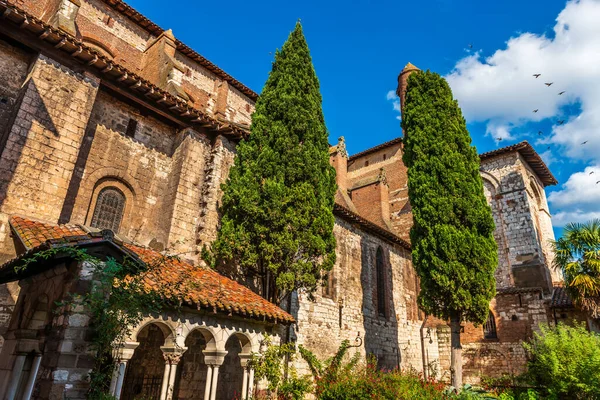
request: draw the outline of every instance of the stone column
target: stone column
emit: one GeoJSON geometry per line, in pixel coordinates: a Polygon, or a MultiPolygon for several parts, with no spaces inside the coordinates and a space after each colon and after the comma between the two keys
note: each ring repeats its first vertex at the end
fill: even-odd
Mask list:
{"type": "Polygon", "coordinates": [[[26,354],[18,354],[14,363],[12,371],[10,377],[9,385],[6,396],[6,400],[14,400],[15,398],[18,385],[25,362],[26,358],[26,354]]]}
{"type": "Polygon", "coordinates": [[[248,380],[248,372],[247,368],[244,368],[243,371],[243,378],[242,391],[241,395],[242,395],[241,399],[244,400],[245,400],[249,397],[247,396],[248,386],[247,388],[248,380]]]}
{"type": "Polygon", "coordinates": [[[171,366],[168,360],[165,359],[165,368],[162,381],[162,385],[161,389],[160,400],[166,400],[166,396],[168,389],[168,385],[171,366]]]}
{"type": "Polygon", "coordinates": [[[114,395],[117,400],[120,399],[123,384],[127,365],[127,360],[122,360],[117,367],[117,379],[115,387],[114,395]]]}
{"type": "Polygon", "coordinates": [[[171,400],[173,397],[173,393],[177,371],[177,366],[180,361],[183,354],[188,348],[181,348],[161,347],[165,361],[165,369],[163,377],[160,400],[171,400]]]}
{"type": "Polygon", "coordinates": [[[249,398],[248,393],[248,387],[249,371],[248,364],[250,360],[252,355],[250,354],[239,354],[240,360],[241,365],[243,369],[243,378],[241,398],[243,400],[245,400],[249,398]]]}
{"type": "Polygon", "coordinates": [[[216,400],[216,394],[218,382],[219,365],[215,365],[214,367],[213,365],[213,375],[211,385],[211,395],[210,400],[216,400]]]}
{"type": "Polygon", "coordinates": [[[114,359],[119,360],[118,364],[115,365],[110,387],[110,394],[114,396],[118,400],[120,398],[128,361],[133,357],[135,349],[139,346],[139,342],[125,342],[122,347],[113,354],[114,359]]]}
{"type": "Polygon", "coordinates": [[[30,400],[38,372],[42,357],[42,354],[36,354],[34,358],[28,379],[24,393],[23,398],[25,400],[30,400]]]}
{"type": "Polygon", "coordinates": [[[205,385],[205,389],[204,400],[210,400],[210,393],[213,370],[211,365],[207,365],[207,373],[205,385]]]}
{"type": "Polygon", "coordinates": [[[249,369],[248,386],[248,398],[253,398],[254,380],[254,369],[252,368],[249,369]]]}
{"type": "Polygon", "coordinates": [[[176,376],[177,372],[177,367],[181,359],[182,353],[177,354],[171,354],[168,356],[170,359],[170,365],[171,365],[168,385],[167,390],[167,400],[171,400],[173,398],[174,392],[173,394],[174,389],[176,376]]]}
{"type": "Polygon", "coordinates": [[[228,353],[224,350],[220,350],[210,351],[204,350],[203,352],[206,365],[209,367],[209,371],[212,370],[212,374],[210,374],[210,384],[209,381],[209,374],[207,374],[207,384],[205,392],[205,400],[215,400],[218,382],[219,367],[223,364],[225,355],[228,353]],[[210,386],[210,395],[207,399],[208,389],[210,386]]]}

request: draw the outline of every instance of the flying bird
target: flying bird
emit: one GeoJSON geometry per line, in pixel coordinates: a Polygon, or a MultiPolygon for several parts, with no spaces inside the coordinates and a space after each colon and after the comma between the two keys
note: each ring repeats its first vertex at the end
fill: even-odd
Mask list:
{"type": "Polygon", "coordinates": [[[558,125],[563,125],[565,121],[564,120],[560,120],[558,121],[557,122],[558,125]]]}
{"type": "Polygon", "coordinates": [[[532,75],[536,78],[536,79],[540,77],[538,76],[541,76],[541,74],[539,73],[535,74],[532,75]]]}
{"type": "Polygon", "coordinates": [[[469,48],[472,49],[473,47],[473,45],[471,44],[469,44],[469,48]]]}
{"type": "Polygon", "coordinates": [[[562,91],[558,93],[558,95],[562,95],[567,91],[562,91]]]}
{"type": "Polygon", "coordinates": [[[538,135],[540,135],[540,136],[544,133],[541,131],[542,130],[538,131],[538,135]]]}
{"type": "Polygon", "coordinates": [[[497,138],[497,142],[498,140],[499,142],[503,140],[502,138],[497,138]]]}
{"type": "Polygon", "coordinates": [[[549,82],[545,83],[546,86],[549,87],[554,83],[552,82],[547,83],[549,82]]]}
{"type": "Polygon", "coordinates": [[[597,181],[596,184],[599,184],[600,182],[600,181],[597,181]]]}
{"type": "Polygon", "coordinates": [[[595,173],[595,171],[592,171],[588,174],[591,175],[595,173]]]}
{"type": "Polygon", "coordinates": [[[540,110],[538,109],[534,109],[533,112],[536,113],[540,110]]]}
{"type": "Polygon", "coordinates": [[[584,145],[589,142],[587,141],[585,141],[580,144],[584,145]]]}

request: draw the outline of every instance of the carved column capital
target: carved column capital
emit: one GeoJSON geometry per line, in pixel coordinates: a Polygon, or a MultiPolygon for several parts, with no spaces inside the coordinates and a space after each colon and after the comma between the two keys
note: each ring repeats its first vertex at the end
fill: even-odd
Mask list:
{"type": "Polygon", "coordinates": [[[220,350],[210,351],[205,350],[203,351],[205,363],[206,365],[210,365],[214,367],[217,367],[223,364],[225,356],[227,355],[227,351],[218,351],[220,350]]]}
{"type": "Polygon", "coordinates": [[[178,348],[168,347],[161,347],[163,354],[164,359],[166,364],[171,365],[176,365],[180,362],[183,355],[188,348],[184,348],[176,347],[178,348]]]}

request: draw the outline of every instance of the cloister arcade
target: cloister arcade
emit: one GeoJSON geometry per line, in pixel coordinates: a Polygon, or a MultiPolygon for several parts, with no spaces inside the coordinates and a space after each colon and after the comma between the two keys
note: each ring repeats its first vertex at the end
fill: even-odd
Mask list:
{"type": "Polygon", "coordinates": [[[228,400],[233,398],[246,399],[251,397],[254,384],[254,372],[249,364],[251,354],[259,352],[262,340],[265,336],[264,325],[241,320],[227,319],[202,315],[174,319],[166,315],[162,317],[147,317],[135,328],[116,354],[117,363],[111,384],[111,392],[117,399],[132,400],[139,398],[148,398],[164,400],[179,399],[228,400]]]}

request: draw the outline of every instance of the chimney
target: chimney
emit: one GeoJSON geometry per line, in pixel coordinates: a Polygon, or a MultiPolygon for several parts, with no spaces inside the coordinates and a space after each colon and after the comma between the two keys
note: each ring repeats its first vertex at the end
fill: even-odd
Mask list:
{"type": "Polygon", "coordinates": [[[347,163],[348,155],[346,149],[345,140],[343,136],[338,139],[338,145],[330,147],[330,164],[335,168],[336,172],[336,182],[339,190],[343,192],[343,193],[347,193],[348,189],[347,176],[347,163]]]}
{"type": "Polygon", "coordinates": [[[398,77],[398,83],[397,94],[400,98],[401,112],[403,112],[404,108],[407,87],[408,79],[413,72],[420,71],[418,68],[409,62],[400,73],[398,77]]]}
{"type": "Polygon", "coordinates": [[[227,81],[218,81],[217,83],[216,98],[215,116],[219,119],[227,120],[227,106],[228,100],[229,86],[227,81]]]}
{"type": "Polygon", "coordinates": [[[79,9],[81,5],[80,0],[61,0],[58,5],[58,9],[53,17],[50,22],[51,25],[71,35],[76,36],[77,32],[75,21],[78,14],[79,9]]]}
{"type": "Polygon", "coordinates": [[[161,88],[173,95],[181,98],[182,100],[189,101],[189,97],[182,88],[182,79],[186,68],[175,59],[176,49],[176,41],[171,29],[161,32],[161,34],[145,49],[145,67],[143,70],[147,79],[161,88]]]}

